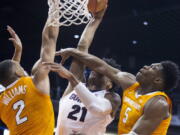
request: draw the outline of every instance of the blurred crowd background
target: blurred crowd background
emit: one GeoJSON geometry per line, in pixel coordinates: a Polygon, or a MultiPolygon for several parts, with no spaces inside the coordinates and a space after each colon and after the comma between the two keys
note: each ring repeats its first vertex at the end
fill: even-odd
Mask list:
{"type": "MultiPolygon", "coordinates": [[[[91,48],[89,52],[99,57],[113,58],[122,66],[122,70],[136,74],[137,72],[142,66],[157,62],[164,60],[172,60],[180,65],[180,0],[109,0],[108,9],[103,21],[96,34],[91,48]]],[[[13,54],[13,48],[8,40],[9,36],[5,26],[9,25],[12,26],[20,37],[23,44],[23,54],[21,63],[24,68],[30,73],[32,66],[39,57],[41,42],[41,33],[47,17],[48,9],[47,0],[1,0],[0,9],[0,61],[11,58],[13,54]]],[[[57,45],[57,49],[71,47],[76,47],[85,25],[65,27],[60,28],[60,36],[57,45]]],[[[67,81],[63,80],[53,73],[50,74],[51,80],[51,95],[54,105],[56,117],[58,113],[58,102],[63,92],[67,85],[67,81]]],[[[168,135],[180,135],[180,85],[178,88],[174,90],[173,95],[174,104],[173,109],[173,117],[170,129],[168,135]]],[[[108,127],[108,131],[116,133],[117,128],[118,116],[113,123],[108,127]]],[[[55,62],[60,62],[61,58],[57,57],[55,62]]],[[[68,68],[70,64],[70,61],[64,65],[68,68]]],[[[89,71],[88,68],[84,73],[88,75],[89,71]]],[[[116,91],[121,95],[121,90],[116,91]]]]}

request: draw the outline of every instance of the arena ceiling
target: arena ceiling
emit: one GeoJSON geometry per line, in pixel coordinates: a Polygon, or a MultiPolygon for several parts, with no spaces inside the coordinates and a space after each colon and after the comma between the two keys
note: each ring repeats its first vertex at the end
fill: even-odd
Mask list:
{"type": "MultiPolygon", "coordinates": [[[[124,69],[134,72],[138,70],[140,66],[166,59],[174,60],[180,64],[179,46],[180,44],[180,1],[178,0],[129,0],[109,0],[108,10],[102,24],[98,30],[91,48],[91,52],[101,57],[106,56],[115,58],[120,63],[124,69]]],[[[46,0],[2,0],[0,6],[0,42],[1,46],[0,53],[0,60],[6,59],[12,57],[13,50],[8,39],[8,34],[6,31],[6,25],[11,25],[17,32],[23,41],[24,47],[22,65],[29,71],[34,62],[38,59],[41,42],[41,32],[47,16],[48,8],[46,0]]],[[[74,35],[80,35],[85,25],[82,26],[74,26],[66,28],[61,28],[61,32],[58,43],[58,49],[62,47],[75,47],[79,39],[74,39],[74,35]]]]}

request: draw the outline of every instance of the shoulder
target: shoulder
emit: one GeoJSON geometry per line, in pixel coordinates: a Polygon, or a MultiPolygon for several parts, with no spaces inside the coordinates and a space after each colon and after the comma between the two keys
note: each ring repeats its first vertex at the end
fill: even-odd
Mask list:
{"type": "Polygon", "coordinates": [[[169,114],[170,108],[168,107],[170,107],[165,97],[161,96],[156,96],[152,98],[145,104],[144,111],[144,112],[147,116],[151,115],[149,116],[153,117],[157,116],[155,117],[160,117],[164,118],[168,116],[169,114]]]}
{"type": "Polygon", "coordinates": [[[121,71],[117,73],[117,76],[121,78],[122,77],[127,77],[133,80],[136,80],[136,77],[132,74],[127,72],[123,72],[121,71]]]}
{"type": "Polygon", "coordinates": [[[119,82],[119,84],[122,88],[124,90],[130,87],[134,84],[136,83],[136,78],[133,74],[126,72],[120,72],[122,71],[119,72],[116,74],[117,82],[119,82]]]}
{"type": "Polygon", "coordinates": [[[158,108],[156,107],[162,108],[160,109],[165,108],[169,108],[169,105],[165,97],[161,96],[156,96],[152,98],[146,103],[145,108],[149,109],[147,108],[156,109],[158,108]]]}
{"type": "Polygon", "coordinates": [[[25,83],[30,85],[34,85],[34,81],[33,80],[34,76],[25,76],[27,77],[22,77],[21,80],[25,83]]]}

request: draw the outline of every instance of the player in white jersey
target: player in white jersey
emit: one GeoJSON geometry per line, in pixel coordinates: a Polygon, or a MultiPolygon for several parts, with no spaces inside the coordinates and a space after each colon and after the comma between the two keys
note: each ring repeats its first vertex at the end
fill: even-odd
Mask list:
{"type": "MultiPolygon", "coordinates": [[[[113,120],[113,116],[112,118],[110,114],[111,110],[111,104],[107,101],[105,101],[108,105],[107,113],[101,114],[97,114],[90,111],[89,110],[80,99],[78,95],[75,90],[73,91],[61,100],[60,105],[59,119],[58,123],[60,126],[59,132],[58,135],[65,135],[76,134],[95,135],[101,135],[105,133],[107,125],[113,120]]],[[[107,93],[106,90],[101,90],[103,91],[94,92],[93,95],[96,96],[94,102],[96,102],[96,98],[102,98],[103,99],[106,93],[107,93]]]]}
{"type": "MultiPolygon", "coordinates": [[[[83,91],[87,90],[86,91],[85,95],[81,93],[77,93],[77,91],[72,88],[76,85],[72,84],[70,86],[70,82],[62,97],[60,101],[58,121],[57,124],[57,130],[56,135],[75,135],[79,134],[84,135],[101,135],[105,133],[107,125],[112,121],[116,112],[119,107],[120,103],[120,97],[113,92],[108,92],[108,90],[112,88],[112,83],[110,79],[100,74],[94,73],[96,72],[91,72],[87,84],[89,86],[87,87],[93,91],[91,93],[87,88],[83,86],[83,91]]],[[[78,48],[80,51],[87,52],[93,39],[95,32],[101,21],[103,17],[105,10],[100,12],[95,15],[95,20],[92,20],[86,27],[82,35],[78,45],[78,48]]],[[[70,70],[78,80],[85,81],[83,73],[84,69],[84,65],[78,61],[73,60],[70,70]]],[[[52,69],[60,74],[61,78],[61,70],[64,69],[63,73],[72,74],[66,70],[62,67],[56,64],[50,64],[52,69]]],[[[65,77],[63,78],[70,79],[65,77]]]]}
{"type": "Polygon", "coordinates": [[[67,79],[71,84],[72,88],[74,88],[74,90],[67,95],[62,98],[60,102],[59,110],[58,123],[57,131],[56,135],[101,135],[105,134],[107,125],[111,123],[114,118],[115,114],[119,107],[120,103],[120,96],[115,93],[103,88],[108,87],[108,86],[104,84],[110,83],[107,80],[111,81],[108,78],[102,75],[101,76],[103,77],[98,76],[100,75],[92,71],[91,75],[89,76],[93,75],[94,76],[89,78],[88,84],[88,88],[86,86],[75,77],[72,73],[65,69],[62,65],[55,63],[44,63],[50,70],[56,72],[63,78],[67,79]],[[89,81],[93,78],[97,81],[96,82],[92,81],[94,82],[89,83],[89,81]],[[94,88],[92,91],[88,89],[89,88],[94,88]],[[99,92],[95,89],[99,87],[99,92]],[[97,83],[103,83],[98,85],[97,84],[97,83]]]}

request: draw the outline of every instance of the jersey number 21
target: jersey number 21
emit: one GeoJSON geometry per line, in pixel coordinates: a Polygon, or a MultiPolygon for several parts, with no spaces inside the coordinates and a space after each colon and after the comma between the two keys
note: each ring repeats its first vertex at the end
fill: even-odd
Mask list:
{"type": "Polygon", "coordinates": [[[81,108],[79,105],[73,105],[72,107],[73,111],[68,114],[68,118],[76,121],[77,119],[78,121],[78,117],[74,115],[81,112],[82,109],[81,117],[79,119],[80,122],[84,122],[87,112],[87,109],[84,107],[81,108]]]}

